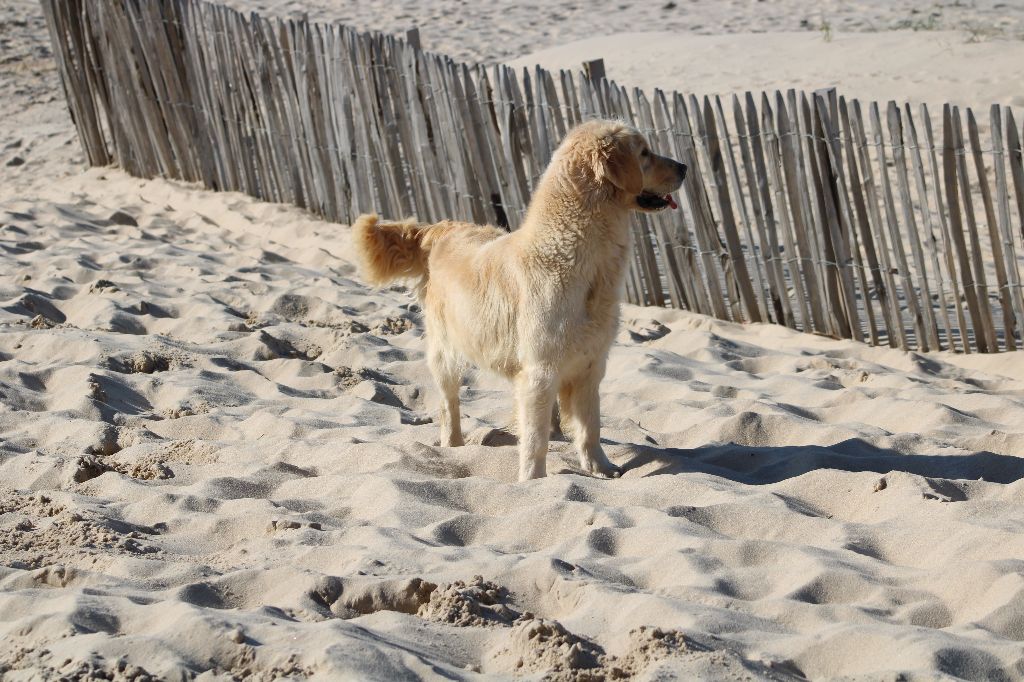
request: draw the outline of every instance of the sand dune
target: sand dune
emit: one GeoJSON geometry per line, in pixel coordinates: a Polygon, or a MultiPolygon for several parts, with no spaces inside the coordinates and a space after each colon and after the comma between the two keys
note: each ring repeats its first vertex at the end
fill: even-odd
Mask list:
{"type": "MultiPolygon", "coordinates": [[[[616,481],[582,476],[569,443],[552,443],[548,478],[519,485],[510,396],[504,383],[486,375],[471,376],[463,389],[465,448],[439,448],[419,310],[407,290],[369,290],[356,277],[346,226],[325,223],[299,210],[103,169],[83,171],[32,1],[15,0],[1,7],[0,117],[0,678],[7,679],[511,679],[1023,679],[1024,622],[1024,362],[1017,353],[992,356],[907,353],[799,334],[774,325],[739,326],[680,311],[627,306],[602,390],[605,449],[626,474],[616,481]]],[[[660,4],[607,6],[603,21],[569,5],[543,9],[509,5],[502,24],[443,4],[307,3],[302,8],[395,31],[414,18],[431,44],[477,59],[504,58],[632,25],[676,31],[796,30],[816,5],[772,2],[770,12],[748,12],[747,3],[682,3],[668,20],[660,4]]],[[[993,3],[863,3],[826,5],[837,31],[834,44],[903,45],[907,64],[921,58],[924,41],[902,34],[840,35],[845,29],[893,28],[913,12],[941,12],[935,27],[958,30],[968,18],[1012,34],[1022,12],[993,3]]],[[[965,94],[1011,102],[1021,96],[1009,61],[995,63],[996,78],[965,94]]],[[[641,77],[646,53],[614,63],[621,43],[607,39],[608,67],[641,77]]],[[[794,65],[776,71],[772,88],[809,83],[818,77],[794,65]]],[[[922,67],[915,87],[925,94],[961,87],[922,67]]],[[[745,82],[722,63],[699,76],[707,86],[745,82]]],[[[982,55],[1018,54],[1019,42],[978,46],[982,55]]],[[[870,85],[873,77],[834,67],[842,82],[870,85]]],[[[799,50],[829,45],[811,30],[799,50]]],[[[695,37],[722,46],[748,37],[695,37]]],[[[291,12],[300,6],[273,1],[273,11],[291,12]]]]}
{"type": "Polygon", "coordinates": [[[944,102],[975,108],[982,123],[987,122],[989,106],[995,103],[1017,107],[1024,106],[1024,94],[1018,86],[1019,65],[1024,61],[1024,40],[983,39],[966,30],[918,30],[906,29],[882,32],[802,31],[679,36],[678,32],[624,33],[613,36],[590,37],[555,45],[515,58],[510,64],[528,68],[537,63],[549,69],[578,70],[585,60],[604,58],[608,77],[630,87],[640,87],[651,93],[655,88],[697,95],[730,95],[793,88],[810,92],[822,88],[836,87],[841,94],[866,101],[927,103],[935,116],[944,102]]]}

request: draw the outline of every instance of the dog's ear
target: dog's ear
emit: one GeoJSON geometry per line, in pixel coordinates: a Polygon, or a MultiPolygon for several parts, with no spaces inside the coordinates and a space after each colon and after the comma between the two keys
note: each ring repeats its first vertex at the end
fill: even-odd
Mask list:
{"type": "Polygon", "coordinates": [[[616,139],[604,163],[604,176],[615,186],[631,195],[639,195],[643,189],[643,176],[640,164],[640,160],[627,141],[623,139],[616,139]]]}

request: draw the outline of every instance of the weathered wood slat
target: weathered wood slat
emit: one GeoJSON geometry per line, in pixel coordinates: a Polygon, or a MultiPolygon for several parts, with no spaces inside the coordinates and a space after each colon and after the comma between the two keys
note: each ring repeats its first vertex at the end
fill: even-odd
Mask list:
{"type": "Polygon", "coordinates": [[[111,129],[121,132],[121,143],[118,148],[119,163],[131,173],[141,177],[155,177],[160,171],[149,135],[149,121],[141,100],[141,90],[135,87],[135,78],[132,73],[134,57],[127,33],[127,22],[121,20],[123,8],[116,3],[102,3],[99,7],[97,26],[105,38],[100,45],[103,73],[108,83],[107,88],[110,98],[108,113],[114,122],[111,129]]]}
{"type": "Polygon", "coordinates": [[[480,134],[485,143],[495,184],[492,193],[492,204],[495,215],[495,223],[508,229],[512,226],[515,212],[522,204],[514,192],[513,182],[509,175],[509,169],[505,162],[501,142],[500,131],[497,126],[498,109],[494,100],[495,95],[485,68],[477,66],[476,96],[479,107],[479,118],[480,134]]]}
{"type": "Polygon", "coordinates": [[[519,114],[522,118],[522,124],[521,129],[530,152],[524,159],[531,181],[531,190],[545,167],[545,159],[548,152],[546,142],[540,139],[535,121],[540,113],[535,104],[533,96],[533,81],[528,68],[524,67],[521,73],[520,86],[514,92],[514,96],[521,98],[519,114]]]}
{"type": "MultiPolygon", "coordinates": [[[[940,348],[937,323],[933,314],[931,299],[931,289],[928,279],[921,241],[913,211],[906,157],[906,143],[899,109],[894,101],[890,101],[887,110],[887,122],[892,146],[894,167],[904,220],[903,226],[906,230],[917,274],[917,288],[922,298],[921,308],[925,333],[920,342],[922,350],[936,350],[940,348]]],[[[914,290],[910,290],[909,295],[914,296],[914,290]]]]}
{"type": "Polygon", "coordinates": [[[796,252],[791,243],[791,229],[784,185],[780,176],[781,158],[778,139],[774,132],[771,104],[767,93],[762,93],[760,117],[753,94],[747,92],[746,103],[746,113],[756,176],[761,190],[761,207],[764,212],[768,251],[775,276],[781,306],[787,325],[793,328],[797,326],[796,311],[789,292],[791,287],[802,317],[800,322],[805,330],[811,327],[802,277],[798,269],[793,269],[780,252],[784,246],[789,256],[795,258],[796,252]],[[789,272],[789,278],[787,283],[787,268],[789,272]],[[780,243],[779,234],[783,237],[780,243]]]}
{"type": "Polygon", "coordinates": [[[531,117],[533,124],[531,130],[534,131],[535,149],[537,156],[538,167],[546,168],[550,160],[552,152],[557,141],[552,138],[550,120],[552,113],[552,103],[547,100],[547,91],[544,85],[544,71],[539,65],[535,67],[535,76],[532,83],[534,89],[533,100],[534,111],[531,117]]]}
{"type": "Polygon", "coordinates": [[[887,310],[879,295],[885,288],[881,278],[866,206],[861,185],[848,108],[845,98],[840,97],[838,101],[839,126],[842,132],[843,148],[845,153],[849,194],[853,206],[847,209],[853,213],[850,217],[850,248],[857,268],[868,326],[868,333],[871,345],[876,345],[880,343],[875,312],[871,293],[873,289],[882,308],[883,320],[888,324],[887,310]],[[868,264],[866,268],[864,261],[866,257],[868,264]]]}
{"type": "MultiPolygon", "coordinates": [[[[669,211],[663,211],[656,214],[644,215],[641,222],[646,231],[646,239],[651,246],[654,268],[652,275],[656,278],[652,285],[660,295],[661,301],[660,305],[666,305],[663,292],[668,291],[669,301],[673,307],[680,307],[683,299],[683,294],[676,281],[670,274],[673,260],[670,248],[665,238],[663,226],[669,211]]],[[[656,151],[660,146],[652,106],[642,92],[637,89],[634,94],[638,127],[647,137],[649,142],[656,151]]]]}
{"type": "Polygon", "coordinates": [[[1024,126],[1020,135],[1018,133],[1012,109],[1006,108],[1006,143],[1009,152],[1008,156],[1015,193],[1018,219],[1018,232],[1020,233],[1022,242],[1024,242],[1024,126]]]}
{"type": "Polygon", "coordinates": [[[167,132],[174,157],[167,172],[187,181],[195,181],[199,179],[193,151],[193,141],[190,137],[192,125],[188,123],[189,109],[179,104],[186,101],[182,85],[183,68],[180,55],[176,54],[168,39],[168,32],[173,30],[173,16],[166,16],[165,11],[174,6],[155,3],[144,3],[137,6],[127,5],[135,26],[147,26],[149,30],[144,33],[151,46],[148,57],[156,65],[150,67],[157,101],[167,132]]]}
{"type": "Polygon", "coordinates": [[[362,197],[364,210],[375,210],[390,219],[399,218],[392,209],[381,157],[378,133],[379,129],[374,99],[371,93],[369,83],[371,64],[367,54],[368,48],[368,40],[361,40],[358,35],[349,34],[347,44],[347,77],[353,88],[353,105],[356,118],[356,132],[359,136],[354,153],[361,163],[369,186],[369,193],[362,197]]]}
{"type": "MultiPolygon", "coordinates": [[[[960,338],[965,353],[970,352],[969,329],[963,303],[967,298],[966,294],[961,294],[957,271],[958,256],[952,235],[951,212],[943,201],[938,200],[940,225],[942,229],[942,239],[949,284],[952,290],[960,338]]],[[[920,108],[927,148],[929,152],[929,162],[936,188],[936,195],[948,197],[948,193],[942,195],[939,189],[939,178],[943,177],[942,186],[945,190],[945,157],[941,172],[938,162],[938,151],[935,144],[930,115],[926,105],[922,104],[920,108]]]]}
{"type": "Polygon", "coordinates": [[[370,41],[365,41],[361,52],[367,68],[363,74],[371,109],[373,138],[375,155],[378,160],[386,201],[381,204],[387,207],[389,216],[399,219],[408,215],[411,209],[404,164],[401,155],[401,146],[393,109],[389,99],[387,83],[387,73],[390,68],[385,56],[384,37],[376,33],[370,41]]]}
{"type": "Polygon", "coordinates": [[[433,81],[436,85],[432,100],[436,117],[435,142],[439,144],[438,160],[447,170],[446,190],[454,195],[454,214],[448,217],[466,221],[473,221],[473,198],[466,168],[462,158],[463,150],[457,120],[452,109],[451,90],[453,86],[448,64],[444,57],[433,55],[429,60],[433,81]]]}
{"type": "Polygon", "coordinates": [[[412,133],[412,141],[409,148],[415,166],[411,174],[417,177],[424,203],[418,207],[418,217],[425,221],[434,221],[451,214],[447,200],[450,194],[440,192],[438,185],[441,176],[431,138],[431,130],[429,124],[427,99],[429,95],[430,85],[425,69],[425,56],[418,49],[408,49],[403,62],[404,73],[402,77],[412,133]]]}
{"type": "Polygon", "coordinates": [[[315,209],[316,203],[314,195],[311,166],[303,140],[294,74],[288,52],[290,51],[286,25],[282,20],[263,22],[263,30],[272,66],[275,97],[278,104],[280,130],[293,161],[291,166],[296,204],[303,208],[315,209]]]}
{"type": "Polygon", "coordinates": [[[1014,323],[1013,304],[1009,289],[1007,272],[1003,254],[1004,248],[999,232],[992,194],[988,184],[977,122],[971,109],[967,109],[967,121],[968,135],[988,229],[989,244],[996,273],[998,290],[997,295],[1001,304],[1004,333],[1004,345],[1006,350],[1015,350],[1016,346],[1013,333],[1014,323]]]}
{"type": "Polygon", "coordinates": [[[43,13],[50,36],[65,97],[79,140],[89,164],[95,166],[107,165],[111,161],[104,136],[95,97],[88,78],[87,57],[79,50],[83,40],[74,37],[73,32],[85,30],[84,21],[75,26],[66,21],[66,13],[71,10],[71,4],[57,0],[42,0],[43,13]]]}
{"type": "Polygon", "coordinates": [[[1010,294],[1014,307],[1014,317],[1005,324],[1008,349],[1015,350],[1017,338],[1024,344],[1024,331],[1021,326],[1024,322],[1024,293],[1020,275],[1012,225],[1006,171],[1007,157],[1003,143],[1003,119],[999,105],[993,104],[990,111],[990,121],[993,146],[993,156],[996,187],[996,209],[998,216],[999,237],[1002,241],[1010,294]]]}
{"type": "Polygon", "coordinates": [[[960,197],[963,203],[965,223],[969,244],[967,253],[973,270],[972,274],[979,317],[974,320],[975,325],[976,339],[983,337],[985,342],[984,349],[979,342],[979,349],[983,352],[994,352],[998,349],[988,292],[988,287],[983,260],[984,256],[981,248],[968,171],[966,163],[966,151],[963,139],[959,107],[952,107],[952,129],[955,152],[956,169],[961,189],[960,197]]]}
{"type": "Polygon", "coordinates": [[[836,250],[838,239],[838,218],[835,213],[835,203],[831,191],[830,164],[828,160],[820,117],[812,114],[810,101],[805,93],[800,93],[799,108],[793,108],[802,114],[796,123],[800,126],[802,145],[806,154],[806,171],[812,190],[810,194],[814,228],[808,235],[814,260],[825,287],[824,311],[829,334],[843,338],[851,338],[852,332],[846,314],[846,302],[843,298],[840,257],[836,250]]]}
{"type": "Polygon", "coordinates": [[[576,86],[571,71],[563,69],[559,71],[559,84],[561,95],[561,99],[567,131],[581,122],[579,103],[576,86]]]}
{"type": "Polygon", "coordinates": [[[241,161],[245,170],[245,181],[253,195],[270,200],[277,195],[277,188],[269,177],[273,172],[274,165],[264,131],[265,124],[261,117],[258,89],[252,75],[255,70],[246,61],[247,53],[244,39],[249,30],[240,14],[236,12],[228,12],[224,17],[227,25],[225,29],[230,35],[230,42],[233,49],[227,51],[226,58],[230,72],[228,78],[238,90],[237,104],[239,118],[238,125],[244,148],[244,152],[241,161]]]}
{"type": "Polygon", "coordinates": [[[408,44],[391,37],[385,37],[381,47],[380,57],[383,67],[379,71],[377,81],[385,128],[388,132],[387,146],[396,166],[395,171],[399,194],[399,210],[402,217],[414,216],[424,220],[430,220],[427,181],[421,174],[423,161],[417,152],[415,138],[405,97],[405,88],[402,82],[404,75],[412,72],[412,67],[408,54],[412,49],[408,44]]]}
{"type": "Polygon", "coordinates": [[[806,189],[800,197],[803,203],[807,230],[803,236],[807,248],[804,254],[803,267],[814,271],[818,282],[822,287],[816,299],[823,322],[822,333],[832,336],[844,336],[839,328],[833,311],[838,303],[838,293],[831,259],[826,259],[823,241],[826,232],[823,194],[814,145],[815,139],[809,102],[806,94],[789,89],[786,96],[789,103],[790,123],[793,134],[791,141],[794,148],[797,171],[806,189]]]}
{"type": "Polygon", "coordinates": [[[827,228],[824,234],[825,257],[831,261],[837,290],[837,302],[841,305],[835,312],[842,333],[858,340],[863,340],[857,305],[857,299],[849,234],[852,230],[849,203],[847,198],[838,129],[838,105],[834,89],[814,94],[814,147],[816,151],[824,206],[824,216],[827,228]]]}
{"type": "MultiPolygon", "coordinates": [[[[745,249],[741,247],[744,261],[750,260],[752,267],[753,286],[756,292],[753,298],[757,301],[759,321],[771,321],[769,297],[766,290],[765,277],[762,266],[762,259],[756,257],[758,249],[753,233],[752,221],[744,194],[743,180],[739,172],[734,148],[720,97],[716,96],[714,116],[724,158],[727,162],[726,167],[732,199],[738,210],[735,212],[742,227],[746,238],[745,249]]],[[[734,106],[738,106],[738,99],[734,98],[734,106]]],[[[752,186],[748,191],[753,195],[752,186]]]]}
{"type": "Polygon", "coordinates": [[[524,166],[523,158],[526,154],[523,144],[522,118],[518,110],[522,107],[518,97],[513,94],[518,87],[514,79],[514,74],[508,67],[495,66],[495,86],[496,100],[500,109],[497,119],[507,168],[511,169],[509,186],[515,196],[513,212],[509,213],[510,223],[513,227],[518,226],[523,220],[531,189],[531,181],[524,166]]]}
{"type": "Polygon", "coordinates": [[[431,161],[429,180],[436,204],[442,213],[431,219],[458,218],[461,210],[460,199],[451,161],[447,156],[446,124],[442,116],[442,105],[439,101],[442,84],[437,67],[437,57],[428,53],[417,52],[418,95],[422,108],[424,138],[423,144],[431,161]]]}
{"type": "MultiPolygon", "coordinates": [[[[338,34],[335,25],[320,26],[319,37],[322,63],[319,73],[320,78],[322,115],[325,128],[325,140],[335,182],[335,191],[336,213],[330,219],[340,222],[346,221],[353,212],[352,199],[353,173],[349,156],[342,151],[350,148],[346,143],[344,122],[340,120],[344,105],[344,91],[339,81],[340,70],[335,67],[334,62],[337,51],[338,34]]],[[[257,95],[255,101],[260,102],[257,95]]]]}
{"type": "Polygon", "coordinates": [[[593,85],[582,71],[578,73],[578,95],[581,119],[586,120],[597,117],[596,108],[594,104],[595,95],[593,85]]]}
{"type": "Polygon", "coordinates": [[[502,209],[500,183],[494,161],[492,144],[485,126],[483,115],[488,106],[480,101],[475,75],[465,64],[461,68],[461,88],[459,102],[468,140],[467,149],[470,159],[472,178],[474,185],[474,190],[478,195],[478,203],[480,214],[479,222],[500,223],[507,225],[502,209]]]}
{"type": "Polygon", "coordinates": [[[204,4],[199,6],[203,23],[203,29],[200,33],[200,50],[205,66],[206,77],[209,82],[207,88],[209,95],[207,102],[207,112],[217,136],[219,146],[217,150],[222,158],[220,164],[225,189],[233,191],[244,191],[244,181],[240,172],[241,164],[238,157],[241,152],[238,137],[237,115],[234,111],[234,103],[223,66],[223,31],[220,25],[220,15],[217,6],[204,4]]]}
{"type": "MultiPolygon", "coordinates": [[[[689,302],[688,309],[711,315],[712,310],[706,284],[706,274],[699,254],[700,248],[694,241],[697,237],[696,217],[694,217],[693,240],[685,222],[678,222],[673,225],[670,233],[673,246],[680,268],[678,273],[689,302]]],[[[676,107],[674,116],[670,111],[670,104],[666,94],[657,90],[655,100],[655,111],[657,126],[666,128],[665,152],[689,164],[689,150],[693,140],[684,141],[679,122],[676,118],[681,112],[676,107]]],[[[698,207],[693,202],[695,194],[691,189],[692,185],[686,181],[680,191],[679,206],[687,205],[690,216],[697,216],[698,207]]]]}
{"type": "Polygon", "coordinates": [[[704,108],[696,96],[691,94],[689,98],[691,117],[700,144],[695,145],[696,153],[705,172],[703,178],[707,183],[706,192],[709,214],[713,218],[707,225],[707,235],[708,244],[720,268],[720,283],[725,294],[724,302],[730,315],[729,319],[739,322],[743,320],[742,303],[739,287],[739,282],[736,276],[728,246],[720,231],[724,222],[721,215],[715,216],[710,197],[718,197],[718,184],[711,155],[708,146],[709,138],[707,125],[703,114],[704,108]]]}
{"type": "Polygon", "coordinates": [[[811,246],[809,235],[813,232],[813,219],[808,198],[811,194],[811,189],[801,169],[802,152],[799,129],[794,129],[785,100],[780,92],[776,92],[775,126],[782,159],[783,176],[791,213],[795,247],[790,256],[791,271],[794,266],[803,276],[809,296],[805,296],[810,313],[810,325],[804,330],[827,333],[824,295],[824,288],[819,286],[819,278],[816,265],[818,258],[811,246]]]}
{"type": "Polygon", "coordinates": [[[244,121],[244,98],[239,95],[237,76],[231,67],[236,48],[227,44],[229,10],[221,6],[211,6],[212,34],[210,45],[218,74],[219,83],[218,88],[221,95],[222,118],[231,149],[231,174],[235,183],[234,189],[250,194],[256,193],[257,184],[250,163],[251,157],[245,143],[248,131],[244,121]]]}
{"type": "Polygon", "coordinates": [[[703,105],[704,117],[704,124],[706,128],[708,154],[717,192],[721,220],[731,266],[733,285],[738,292],[748,321],[757,322],[761,321],[757,298],[754,293],[739,237],[736,220],[729,194],[727,175],[715,118],[715,113],[709,98],[705,96],[703,105]]]}
{"type": "Polygon", "coordinates": [[[230,69],[228,79],[238,89],[237,104],[239,133],[244,147],[240,160],[245,170],[245,183],[252,188],[251,193],[262,198],[272,199],[278,193],[275,182],[269,177],[274,173],[272,155],[264,132],[265,124],[261,117],[259,87],[254,81],[251,68],[245,61],[246,54],[245,37],[250,31],[238,12],[228,12],[224,18],[227,24],[226,30],[230,35],[231,49],[227,50],[225,57],[230,69]]]}
{"type": "Polygon", "coordinates": [[[869,108],[872,127],[872,136],[878,159],[879,177],[881,181],[882,195],[885,217],[886,234],[892,254],[891,262],[896,269],[902,290],[893,290],[897,301],[902,300],[906,306],[913,326],[917,348],[924,351],[927,347],[924,318],[915,296],[915,289],[902,237],[899,231],[898,220],[888,167],[888,161],[883,142],[883,135],[878,104],[873,102],[869,108]]]}
{"type": "MultiPolygon", "coordinates": [[[[674,284],[673,288],[680,300],[678,306],[692,310],[700,311],[702,305],[707,305],[701,300],[705,294],[700,279],[700,269],[695,257],[695,251],[689,236],[689,231],[683,211],[679,210],[677,215],[662,218],[658,225],[660,239],[664,246],[664,257],[668,264],[667,276],[674,284]]],[[[666,97],[663,91],[656,89],[654,93],[654,116],[655,136],[659,153],[671,155],[675,154],[674,150],[676,141],[673,137],[673,129],[666,97]]],[[[683,203],[684,199],[682,190],[679,196],[679,204],[683,203]]]]}
{"type": "MultiPolygon", "coordinates": [[[[935,231],[929,199],[929,194],[919,140],[910,106],[908,103],[905,107],[905,125],[904,130],[906,145],[912,165],[925,238],[923,242],[929,253],[932,266],[933,280],[938,291],[937,303],[939,307],[938,318],[942,323],[947,349],[954,349],[953,329],[949,315],[949,306],[939,258],[939,241],[935,237],[935,231]]],[[[937,187],[937,177],[933,175],[933,186],[937,187]]],[[[941,215],[941,205],[937,210],[941,215]]],[[[940,216],[940,220],[944,221],[944,216],[940,216]]]]}
{"type": "MultiPolygon", "coordinates": [[[[813,330],[813,317],[806,289],[794,235],[796,229],[792,224],[796,220],[795,213],[801,209],[786,200],[789,190],[784,179],[783,143],[776,132],[776,116],[772,109],[768,94],[762,92],[762,141],[770,183],[775,193],[775,204],[778,208],[779,232],[782,236],[784,252],[780,260],[780,267],[783,263],[789,274],[789,282],[793,289],[800,316],[799,324],[801,329],[806,332],[813,330]]],[[[748,119],[754,119],[751,127],[752,131],[756,122],[756,113],[748,105],[748,119]]]]}
{"type": "Polygon", "coordinates": [[[106,65],[114,59],[115,51],[119,49],[116,36],[110,36],[107,15],[111,10],[100,7],[90,19],[91,29],[107,39],[89,42],[89,50],[98,69],[97,76],[103,83],[104,94],[103,101],[104,111],[114,146],[113,155],[117,163],[127,171],[136,175],[143,175],[143,170],[136,162],[136,155],[140,153],[136,150],[137,141],[133,139],[134,131],[130,125],[130,117],[126,116],[128,104],[121,101],[125,94],[121,86],[117,67],[106,65]]]}
{"type": "MultiPolygon", "coordinates": [[[[757,259],[758,271],[762,273],[765,299],[764,303],[766,318],[794,328],[785,281],[777,255],[778,243],[775,233],[775,220],[757,122],[757,114],[751,93],[747,92],[745,96],[752,113],[749,131],[743,108],[738,97],[733,96],[733,111],[741,160],[750,197],[752,212],[757,231],[757,245],[761,258],[757,259]]],[[[752,249],[754,243],[753,236],[748,236],[752,249]]]]}
{"type": "Polygon", "coordinates": [[[269,46],[261,40],[260,24],[257,18],[244,24],[244,30],[238,31],[236,48],[241,58],[251,71],[249,80],[253,102],[253,117],[257,124],[252,132],[256,135],[259,147],[262,151],[260,161],[260,179],[266,193],[272,200],[294,202],[294,189],[291,182],[292,172],[292,161],[280,133],[281,127],[277,100],[274,90],[273,68],[268,50],[269,46]]]}
{"type": "MultiPolygon", "coordinates": [[[[963,221],[961,216],[956,156],[959,150],[955,145],[952,109],[948,104],[943,107],[943,164],[944,180],[950,217],[950,230],[960,270],[964,292],[971,318],[977,332],[974,336],[975,347],[982,352],[987,352],[987,340],[983,330],[978,304],[978,296],[965,241],[963,221]]],[[[965,351],[970,347],[969,339],[964,342],[965,351]]]]}
{"type": "Polygon", "coordinates": [[[682,94],[676,93],[674,100],[674,120],[679,134],[676,139],[679,146],[681,160],[688,165],[688,182],[684,183],[685,192],[693,215],[700,258],[704,272],[704,282],[707,288],[708,310],[721,319],[731,319],[727,316],[725,299],[720,284],[720,260],[716,257],[720,250],[710,205],[693,134],[689,120],[689,114],[682,94]]]}
{"type": "Polygon", "coordinates": [[[445,64],[445,77],[448,89],[451,93],[449,100],[449,118],[453,127],[452,136],[454,140],[463,137],[462,145],[456,144],[454,163],[461,165],[458,174],[467,194],[466,199],[470,217],[466,219],[478,223],[487,223],[491,212],[490,201],[490,185],[487,168],[482,159],[481,150],[482,145],[476,137],[476,131],[469,109],[466,89],[472,87],[472,83],[466,80],[470,76],[467,69],[465,73],[460,66],[448,60],[445,64]]]}
{"type": "Polygon", "coordinates": [[[904,322],[894,275],[896,270],[893,266],[886,236],[886,223],[880,207],[882,202],[875,181],[870,152],[860,102],[854,101],[852,111],[851,122],[863,185],[872,239],[881,264],[884,286],[878,294],[887,314],[885,317],[891,346],[907,349],[907,342],[904,322]]]}
{"type": "Polygon", "coordinates": [[[390,55],[394,39],[377,34],[369,44],[368,55],[372,65],[368,80],[377,123],[377,138],[390,200],[391,211],[396,218],[406,217],[412,213],[412,194],[407,176],[408,169],[403,156],[402,140],[397,119],[402,105],[392,100],[390,82],[395,60],[390,55]]]}
{"type": "Polygon", "coordinates": [[[200,157],[200,171],[204,184],[209,187],[223,189],[226,183],[221,152],[220,131],[213,114],[212,96],[209,89],[211,82],[205,76],[206,67],[202,42],[194,13],[198,10],[194,4],[185,2],[182,6],[181,25],[183,51],[185,59],[187,86],[189,90],[188,104],[195,110],[195,127],[193,143],[200,157]]]}

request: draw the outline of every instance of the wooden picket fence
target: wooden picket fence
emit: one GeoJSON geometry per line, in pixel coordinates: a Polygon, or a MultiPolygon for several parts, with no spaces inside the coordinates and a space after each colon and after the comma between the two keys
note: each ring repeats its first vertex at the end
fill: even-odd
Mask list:
{"type": "Polygon", "coordinates": [[[516,227],[522,219],[533,187],[565,131],[581,121],[598,116],[625,119],[647,134],[654,148],[690,165],[679,210],[635,217],[634,256],[627,279],[627,297],[634,303],[685,308],[731,321],[780,323],[795,329],[908,349],[976,351],[1015,350],[1021,342],[1024,187],[1021,135],[1011,109],[993,105],[986,126],[970,110],[944,105],[936,135],[928,108],[850,101],[831,90],[720,97],[628,90],[600,77],[462,64],[392,36],[355,31],[343,26],[247,15],[199,0],[42,0],[69,107],[90,165],[116,164],[137,176],[174,178],[303,207],[333,221],[348,222],[363,211],[430,221],[451,218],[516,227]]]}

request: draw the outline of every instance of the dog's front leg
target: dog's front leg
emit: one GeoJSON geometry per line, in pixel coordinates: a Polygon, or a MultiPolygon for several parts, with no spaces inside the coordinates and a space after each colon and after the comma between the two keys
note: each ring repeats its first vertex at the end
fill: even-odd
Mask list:
{"type": "Polygon", "coordinates": [[[516,395],[518,416],[520,461],[519,480],[523,481],[546,476],[546,462],[552,419],[552,410],[556,385],[556,376],[553,369],[544,367],[524,368],[516,380],[516,395]]]}
{"type": "Polygon", "coordinates": [[[581,468],[590,473],[603,475],[607,477],[617,477],[621,475],[621,470],[607,458],[600,443],[600,409],[599,386],[603,373],[603,367],[593,369],[589,374],[584,376],[575,384],[563,390],[568,403],[568,414],[573,423],[574,439],[578,454],[581,468]]]}

